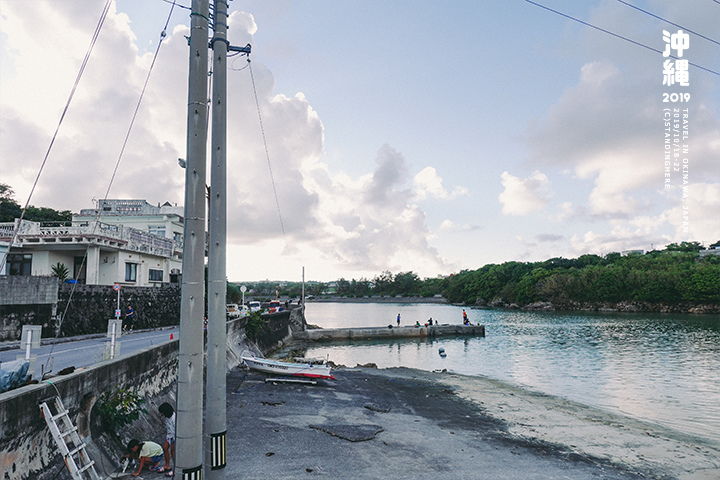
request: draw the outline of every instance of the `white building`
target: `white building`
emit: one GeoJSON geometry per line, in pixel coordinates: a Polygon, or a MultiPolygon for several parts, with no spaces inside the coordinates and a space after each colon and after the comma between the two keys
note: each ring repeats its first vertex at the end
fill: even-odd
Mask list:
{"type": "Polygon", "coordinates": [[[60,263],[66,267],[72,277],[80,283],[107,285],[118,284],[129,286],[148,286],[179,282],[181,273],[183,225],[182,208],[167,205],[155,207],[142,200],[100,200],[97,209],[82,210],[79,215],[74,215],[71,226],[51,227],[28,221],[0,224],[0,244],[8,246],[11,239],[15,238],[12,248],[6,249],[0,248],[0,255],[6,255],[6,270],[0,274],[35,275],[51,275],[53,267],[60,263]]]}

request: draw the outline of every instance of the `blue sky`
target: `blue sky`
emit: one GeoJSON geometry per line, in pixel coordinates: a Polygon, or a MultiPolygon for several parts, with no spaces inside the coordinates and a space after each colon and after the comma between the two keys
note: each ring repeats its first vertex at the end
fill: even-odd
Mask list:
{"type": "MultiPolygon", "coordinates": [[[[234,59],[229,76],[229,141],[230,199],[228,273],[230,280],[296,279],[304,265],[308,279],[369,278],[387,269],[395,273],[413,270],[424,278],[511,260],[530,261],[634,249],[661,248],[670,242],[699,241],[708,244],[720,240],[720,168],[719,76],[691,66],[689,87],[662,86],[663,56],[523,1],[236,1],[231,2],[230,40],[235,45],[253,44],[252,64],[284,228],[280,226],[246,60],[234,59]],[[683,198],[682,172],[671,172],[669,189],[665,187],[663,108],[689,108],[688,195],[683,198]],[[662,103],[664,92],[691,93],[686,105],[662,103]]],[[[31,203],[76,211],[103,197],[171,4],[160,0],[119,0],[108,17],[31,203]]],[[[41,0],[28,7],[9,0],[0,0],[0,87],[0,171],[24,204],[105,2],[75,4],[41,0]]],[[[188,9],[176,7],[109,197],[182,202],[183,173],[174,165],[185,153],[188,9]]],[[[679,29],[615,0],[576,2],[545,0],[536,2],[662,51],[662,29],[675,33],[679,29]]],[[[715,0],[669,1],[631,1],[627,2],[717,41],[720,6],[715,0]]],[[[691,34],[688,60],[719,72],[720,45],[691,34]]]]}

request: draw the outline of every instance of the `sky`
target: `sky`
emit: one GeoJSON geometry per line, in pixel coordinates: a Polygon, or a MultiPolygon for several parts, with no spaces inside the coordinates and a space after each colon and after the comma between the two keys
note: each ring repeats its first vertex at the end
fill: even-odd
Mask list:
{"type": "MultiPolygon", "coordinates": [[[[370,279],[384,272],[413,272],[423,278],[476,269],[488,264],[662,248],[672,242],[697,241],[707,246],[720,240],[720,2],[714,0],[536,1],[557,13],[523,0],[396,0],[392,1],[236,0],[230,2],[229,39],[233,46],[253,45],[249,62],[241,55],[228,60],[228,277],[229,281],[278,280],[305,280],[370,279]],[[687,85],[663,85],[667,47],[680,59],[689,61],[687,85]],[[563,13],[613,33],[623,39],[559,15],[563,13]],[[681,30],[690,37],[683,48],[681,30]],[[675,40],[664,41],[663,29],[675,40]]],[[[12,186],[18,203],[78,212],[100,199],[144,199],[151,203],[183,204],[185,176],[176,159],[186,157],[190,0],[116,0],[111,6],[45,163],[45,158],[101,16],[106,1],[0,0],[0,182],[12,186]],[[128,131],[156,51],[157,56],[132,128],[128,131]]]]}

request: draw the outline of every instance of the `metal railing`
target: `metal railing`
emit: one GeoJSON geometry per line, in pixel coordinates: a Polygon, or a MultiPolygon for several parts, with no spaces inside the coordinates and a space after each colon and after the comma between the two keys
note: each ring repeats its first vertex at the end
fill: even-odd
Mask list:
{"type": "Polygon", "coordinates": [[[43,226],[39,223],[25,220],[21,222],[20,221],[0,223],[0,238],[11,239],[16,232],[16,244],[22,245],[31,242],[36,245],[38,241],[53,239],[71,239],[72,243],[85,244],[97,244],[99,240],[114,240],[123,244],[122,248],[134,251],[172,258],[174,246],[173,240],[145,232],[134,228],[101,223],[87,224],[78,224],[51,226],[43,226]]]}

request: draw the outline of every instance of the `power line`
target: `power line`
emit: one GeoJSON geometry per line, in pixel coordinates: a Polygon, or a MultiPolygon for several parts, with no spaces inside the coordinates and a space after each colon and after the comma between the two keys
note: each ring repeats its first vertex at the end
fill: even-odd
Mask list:
{"type": "Polygon", "coordinates": [[[720,45],[720,42],[693,31],[687,28],[663,18],[631,4],[623,0],[617,0],[621,3],[644,13],[672,25],[682,29],[695,35],[705,39],[718,45],[720,45]]]}
{"type": "MultiPolygon", "coordinates": [[[[176,2],[173,0],[165,25],[160,35],[160,40],[156,48],[152,62],[149,69],[141,92],[125,137],[112,176],[105,194],[104,200],[108,199],[109,193],[118,170],[123,155],[132,130],[149,81],[152,72],[162,43],[166,36],[166,31],[170,21],[174,7],[176,6],[176,2]]],[[[98,215],[95,219],[99,219],[99,210],[98,215]]]]}
{"type": "MultiPolygon", "coordinates": [[[[107,200],[111,188],[117,172],[138,112],[142,101],[162,43],[166,35],[166,31],[176,2],[173,0],[173,4],[171,8],[165,25],[161,33],[161,37],[157,47],[150,67],[127,132],[109,184],[104,199],[107,200]]],[[[60,335],[62,324],[72,301],[73,294],[77,283],[73,283],[66,306],[64,311],[60,318],[60,321],[57,330],[56,338],[60,335]]],[[[94,234],[98,228],[100,216],[100,207],[96,211],[93,227],[91,234],[94,234]]],[[[79,271],[82,271],[85,266],[87,259],[87,248],[80,266],[79,271]]],[[[48,362],[54,348],[54,343],[48,355],[48,362]]],[[[46,363],[44,368],[48,365],[46,363]]]]}
{"type": "Polygon", "coordinates": [[[255,98],[257,107],[261,131],[263,139],[267,161],[271,179],[272,186],[274,194],[280,222],[280,225],[287,248],[288,245],[279,202],[272,169],[267,143],[266,137],[262,120],[261,112],[253,73],[249,57],[248,59],[248,64],[255,98]]]}
{"type": "MultiPolygon", "coordinates": [[[[618,38],[629,42],[652,51],[660,54],[664,53],[659,50],[610,31],[581,20],[548,7],[530,0],[525,0],[526,2],[547,10],[551,12],[572,20],[595,29],[618,38]]],[[[691,65],[713,74],[720,76],[720,72],[715,71],[692,62],[687,62],[691,65]]],[[[672,58],[678,59],[678,57],[672,55],[668,55],[672,58]]]]}
{"type": "Polygon", "coordinates": [[[161,0],[166,3],[171,3],[174,7],[176,6],[179,8],[188,9],[186,10],[191,10],[191,7],[186,6],[184,5],[178,4],[173,0],[161,0]]]}
{"type": "Polygon", "coordinates": [[[41,175],[47,162],[55,141],[78,86],[91,55],[102,27],[112,4],[112,0],[107,0],[85,56],[82,63],[77,76],[59,120],[55,131],[53,135],[24,207],[19,218],[18,228],[14,230],[13,236],[6,252],[0,261],[0,271],[3,271],[6,264],[9,251],[16,239],[20,229],[23,219],[41,175]]]}

